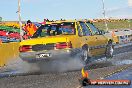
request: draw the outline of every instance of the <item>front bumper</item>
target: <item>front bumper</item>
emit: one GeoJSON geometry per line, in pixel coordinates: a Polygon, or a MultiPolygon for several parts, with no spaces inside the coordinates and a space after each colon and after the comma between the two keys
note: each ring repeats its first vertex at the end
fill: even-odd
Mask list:
{"type": "Polygon", "coordinates": [[[32,52],[21,52],[19,56],[20,56],[20,58],[24,61],[32,62],[37,61],[42,61],[42,60],[46,61],[58,59],[68,59],[68,58],[73,56],[73,55],[77,54],[76,50],[69,49],[67,50],[52,50],[46,51],[32,52]],[[37,58],[36,55],[40,54],[44,54],[42,53],[49,53],[52,55],[49,57],[37,58]]]}

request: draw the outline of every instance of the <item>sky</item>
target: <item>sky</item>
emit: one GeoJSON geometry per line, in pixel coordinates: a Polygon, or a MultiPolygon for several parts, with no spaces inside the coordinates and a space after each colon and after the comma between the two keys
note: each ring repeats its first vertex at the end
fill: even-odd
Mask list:
{"type": "MultiPolygon", "coordinates": [[[[102,0],[21,0],[21,14],[22,20],[26,20],[30,19],[32,21],[43,21],[44,18],[52,19],[55,20],[63,18],[64,19],[86,19],[103,18],[102,0]]],[[[108,18],[132,18],[132,0],[104,0],[105,4],[106,16],[108,18]]],[[[0,0],[0,16],[5,20],[11,21],[18,20],[18,14],[15,12],[17,12],[18,4],[18,0],[0,0]]]]}

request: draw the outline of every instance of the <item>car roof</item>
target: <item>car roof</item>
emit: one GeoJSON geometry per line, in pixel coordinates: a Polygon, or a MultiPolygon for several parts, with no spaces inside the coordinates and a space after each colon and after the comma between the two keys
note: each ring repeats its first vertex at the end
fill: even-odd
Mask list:
{"type": "Polygon", "coordinates": [[[90,21],[85,19],[84,20],[82,19],[78,20],[74,19],[76,20],[62,20],[50,21],[46,22],[46,24],[57,24],[65,22],[86,22],[93,23],[91,22],[90,21]]]}
{"type": "Polygon", "coordinates": [[[48,25],[55,24],[60,24],[64,22],[76,22],[76,20],[56,20],[58,21],[52,21],[54,22],[49,21],[45,23],[48,25]]]}
{"type": "Polygon", "coordinates": [[[59,20],[56,22],[62,22],[60,23],[65,22],[77,22],[77,20],[59,20]]]}

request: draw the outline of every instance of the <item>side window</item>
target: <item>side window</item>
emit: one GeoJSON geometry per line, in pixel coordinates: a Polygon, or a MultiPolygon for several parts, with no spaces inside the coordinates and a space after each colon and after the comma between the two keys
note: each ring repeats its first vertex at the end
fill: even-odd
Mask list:
{"type": "Polygon", "coordinates": [[[99,32],[97,28],[92,24],[88,22],[87,21],[88,26],[89,26],[93,33],[94,34],[99,34],[99,32]]]}
{"type": "Polygon", "coordinates": [[[82,28],[83,36],[87,36],[91,35],[91,33],[89,29],[84,22],[80,22],[80,24],[82,28]]]}
{"type": "Polygon", "coordinates": [[[80,27],[80,26],[81,25],[77,24],[78,35],[81,36],[82,34],[80,27]]]}

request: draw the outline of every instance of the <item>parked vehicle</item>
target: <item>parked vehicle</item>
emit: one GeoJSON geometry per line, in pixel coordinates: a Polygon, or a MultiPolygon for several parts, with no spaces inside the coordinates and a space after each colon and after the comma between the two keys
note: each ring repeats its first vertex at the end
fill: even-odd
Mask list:
{"type": "Polygon", "coordinates": [[[118,41],[117,42],[118,44],[122,44],[132,42],[132,30],[128,29],[124,29],[124,30],[117,31],[116,30],[115,35],[118,41]]]}

